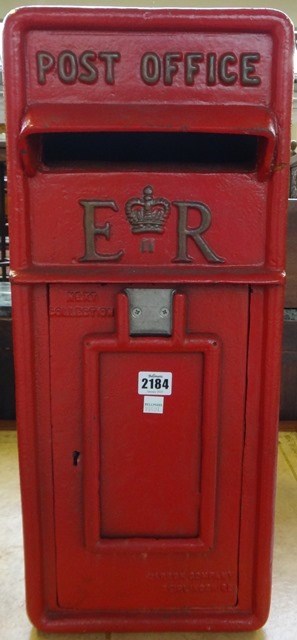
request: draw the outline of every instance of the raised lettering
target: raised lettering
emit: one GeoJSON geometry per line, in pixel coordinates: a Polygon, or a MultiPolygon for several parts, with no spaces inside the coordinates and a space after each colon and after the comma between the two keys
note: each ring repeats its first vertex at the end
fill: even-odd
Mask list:
{"type": "Polygon", "coordinates": [[[78,76],[78,80],[83,83],[90,84],[95,83],[98,79],[98,71],[96,67],[93,63],[96,59],[96,55],[94,51],[84,51],[79,58],[80,64],[84,70],[89,73],[82,73],[78,76]]]}
{"type": "Polygon", "coordinates": [[[95,210],[99,208],[104,208],[111,209],[114,211],[118,211],[118,207],[114,201],[84,200],[80,200],[79,202],[84,209],[84,222],[85,244],[85,255],[79,259],[79,262],[95,261],[99,262],[108,261],[119,261],[124,254],[124,250],[120,250],[114,254],[102,254],[97,252],[95,246],[95,237],[100,235],[105,237],[108,241],[110,238],[110,230],[111,226],[109,222],[107,222],[102,226],[95,226],[95,210]]]}
{"type": "Polygon", "coordinates": [[[219,57],[218,69],[218,73],[220,81],[225,85],[234,85],[238,78],[238,73],[232,72],[228,69],[229,65],[233,65],[237,63],[237,58],[235,54],[231,53],[226,53],[219,57]]]}
{"type": "Polygon", "coordinates": [[[54,68],[55,62],[54,56],[50,53],[45,51],[38,51],[36,55],[37,65],[37,79],[39,84],[44,85],[46,82],[46,74],[50,72],[54,68]]]}
{"type": "Polygon", "coordinates": [[[259,76],[255,75],[255,64],[253,63],[258,63],[260,60],[260,53],[243,53],[240,57],[241,78],[241,82],[243,86],[256,86],[260,84],[261,80],[259,76]]]}
{"type": "Polygon", "coordinates": [[[105,80],[107,84],[112,85],[115,83],[115,62],[118,62],[120,60],[121,56],[119,52],[100,52],[98,58],[104,62],[105,66],[105,80]]]}
{"type": "Polygon", "coordinates": [[[153,253],[155,250],[155,239],[143,238],[141,242],[140,249],[142,253],[153,253]]]}
{"type": "Polygon", "coordinates": [[[161,61],[158,55],[155,53],[148,52],[142,56],[140,68],[141,77],[144,82],[149,85],[153,85],[159,82],[161,74],[161,61]]]}
{"type": "Polygon", "coordinates": [[[192,239],[208,262],[221,263],[225,262],[225,260],[217,255],[210,247],[202,236],[207,231],[211,224],[211,212],[208,206],[200,202],[184,202],[176,201],[172,203],[178,208],[178,249],[176,258],[174,258],[173,262],[191,263],[195,260],[188,255],[187,246],[188,239],[192,239]],[[188,228],[188,211],[195,208],[199,213],[201,217],[201,222],[199,226],[195,228],[188,228]]]}
{"type": "Polygon", "coordinates": [[[182,61],[182,54],[177,52],[171,53],[169,52],[164,55],[164,84],[170,86],[173,84],[173,78],[177,73],[179,68],[177,62],[182,61]]]}
{"type": "Polygon", "coordinates": [[[207,77],[206,82],[207,80],[207,85],[212,86],[216,84],[216,71],[217,57],[216,53],[207,53],[207,77]]]}
{"type": "Polygon", "coordinates": [[[201,63],[204,59],[204,55],[201,53],[187,53],[185,56],[185,81],[186,85],[192,86],[194,83],[194,77],[199,73],[200,69],[199,61],[201,63]]]}
{"type": "Polygon", "coordinates": [[[77,59],[74,53],[70,51],[66,50],[60,53],[58,57],[58,72],[60,80],[66,84],[72,84],[76,81],[78,73],[78,66],[77,59]]]}

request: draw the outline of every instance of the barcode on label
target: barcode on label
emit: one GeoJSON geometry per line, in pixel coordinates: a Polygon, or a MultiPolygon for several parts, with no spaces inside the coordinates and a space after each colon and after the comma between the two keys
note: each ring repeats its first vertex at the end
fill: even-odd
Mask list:
{"type": "Polygon", "coordinates": [[[164,397],[160,397],[156,396],[155,397],[149,396],[144,396],[143,403],[143,412],[146,413],[163,414],[164,408],[164,397]]]}

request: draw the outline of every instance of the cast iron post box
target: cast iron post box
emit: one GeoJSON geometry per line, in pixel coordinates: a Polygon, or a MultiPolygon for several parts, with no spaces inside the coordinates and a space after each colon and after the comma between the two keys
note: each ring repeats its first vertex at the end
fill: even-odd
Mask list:
{"type": "Polygon", "coordinates": [[[290,21],[281,13],[273,10],[167,10],[26,8],[9,15],[5,30],[5,70],[7,109],[12,277],[20,461],[23,504],[28,613],[36,626],[45,630],[237,630],[258,628],[267,618],[270,597],[272,532],[284,270],[285,211],[287,206],[293,37],[290,21]]]}

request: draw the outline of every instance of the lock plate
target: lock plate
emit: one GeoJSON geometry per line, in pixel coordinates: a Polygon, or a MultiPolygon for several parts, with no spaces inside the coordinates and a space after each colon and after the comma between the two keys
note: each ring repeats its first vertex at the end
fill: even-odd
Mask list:
{"type": "Polygon", "coordinates": [[[129,288],[125,290],[129,300],[129,311],[130,335],[165,335],[170,336],[172,333],[172,308],[173,296],[176,290],[172,289],[129,288]]]}

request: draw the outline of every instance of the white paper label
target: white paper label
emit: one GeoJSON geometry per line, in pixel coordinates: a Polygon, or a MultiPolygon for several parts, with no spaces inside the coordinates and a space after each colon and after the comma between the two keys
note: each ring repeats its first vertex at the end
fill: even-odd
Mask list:
{"type": "Polygon", "coordinates": [[[161,397],[155,396],[156,397],[148,396],[144,396],[143,411],[145,413],[163,414],[164,406],[164,397],[160,396],[161,397]]]}
{"type": "Polygon", "coordinates": [[[142,395],[151,396],[164,396],[171,395],[172,391],[172,372],[166,372],[140,371],[138,374],[138,394],[142,395]]]}

